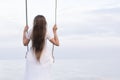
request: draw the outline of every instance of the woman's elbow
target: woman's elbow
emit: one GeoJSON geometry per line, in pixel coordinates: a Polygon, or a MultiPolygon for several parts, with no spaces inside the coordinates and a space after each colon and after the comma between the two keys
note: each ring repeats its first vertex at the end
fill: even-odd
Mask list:
{"type": "Polygon", "coordinates": [[[23,45],[26,46],[29,44],[25,41],[23,41],[23,45]]]}
{"type": "Polygon", "coordinates": [[[29,44],[23,42],[23,45],[26,46],[29,44]]]}
{"type": "Polygon", "coordinates": [[[56,46],[60,46],[58,43],[56,46]]]}
{"type": "Polygon", "coordinates": [[[54,45],[59,46],[61,45],[58,43],[54,45]]]}
{"type": "Polygon", "coordinates": [[[29,44],[24,44],[22,45],[27,46],[29,44]]]}

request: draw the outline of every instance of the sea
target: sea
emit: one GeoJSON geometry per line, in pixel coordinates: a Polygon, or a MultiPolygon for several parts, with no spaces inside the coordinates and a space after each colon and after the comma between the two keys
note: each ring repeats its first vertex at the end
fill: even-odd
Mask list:
{"type": "MultiPolygon", "coordinates": [[[[120,80],[120,60],[106,59],[56,59],[54,64],[52,66],[52,72],[53,80],[120,80]]],[[[9,59],[5,60],[0,60],[0,80],[24,80],[25,64],[25,59],[9,59]]]]}

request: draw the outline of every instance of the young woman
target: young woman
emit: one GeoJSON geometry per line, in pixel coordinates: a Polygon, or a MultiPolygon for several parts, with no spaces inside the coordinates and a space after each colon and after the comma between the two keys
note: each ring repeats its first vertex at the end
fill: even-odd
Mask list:
{"type": "Polygon", "coordinates": [[[23,42],[24,46],[27,46],[31,40],[31,46],[29,51],[26,57],[26,67],[25,80],[51,80],[51,64],[53,63],[53,59],[51,55],[51,51],[48,51],[47,48],[47,39],[52,43],[57,46],[59,46],[59,40],[57,34],[57,28],[56,23],[53,27],[53,31],[54,37],[51,37],[49,33],[47,31],[47,26],[46,28],[47,23],[45,17],[42,15],[38,15],[34,18],[33,27],[27,34],[28,28],[28,26],[25,26],[23,33],[23,42]]]}

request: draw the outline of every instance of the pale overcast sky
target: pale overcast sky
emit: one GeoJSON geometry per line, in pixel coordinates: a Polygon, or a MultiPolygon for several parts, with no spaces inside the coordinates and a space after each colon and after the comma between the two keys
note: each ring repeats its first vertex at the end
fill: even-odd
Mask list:
{"type": "MultiPolygon", "coordinates": [[[[55,47],[55,53],[54,53],[57,58],[93,58],[101,58],[119,59],[120,55],[120,0],[58,0],[58,12],[57,19],[58,29],[58,33],[60,37],[60,41],[61,45],[59,48],[55,47]]],[[[22,32],[25,25],[25,0],[0,0],[0,11],[1,9],[0,16],[0,58],[24,58],[24,56],[26,49],[27,48],[22,45],[22,32]]],[[[51,30],[52,26],[54,23],[54,0],[28,0],[28,10],[29,24],[30,28],[32,27],[32,23],[33,19],[36,15],[41,14],[45,16],[47,20],[49,30],[51,30]]],[[[52,45],[48,46],[52,48],[52,45]]]]}

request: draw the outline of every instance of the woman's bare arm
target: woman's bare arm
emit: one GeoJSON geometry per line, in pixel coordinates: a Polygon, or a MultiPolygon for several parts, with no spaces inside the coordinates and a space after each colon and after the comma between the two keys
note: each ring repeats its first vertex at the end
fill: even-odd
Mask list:
{"type": "Polygon", "coordinates": [[[59,41],[57,33],[57,27],[58,26],[54,25],[53,30],[54,38],[51,39],[50,42],[57,46],[59,46],[59,41]]]}
{"type": "Polygon", "coordinates": [[[30,40],[26,38],[26,33],[28,30],[28,26],[25,26],[23,33],[23,45],[26,46],[28,45],[30,40]]]}

